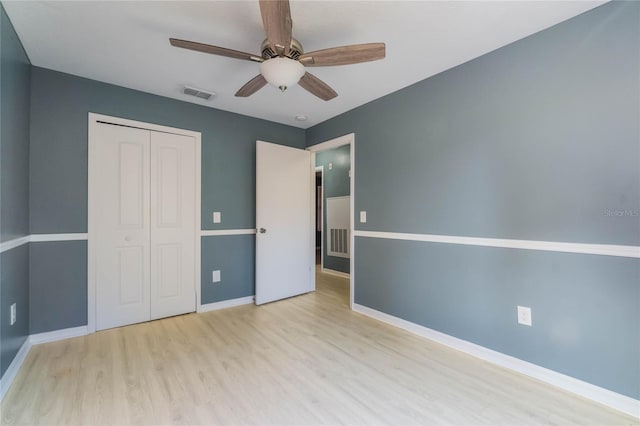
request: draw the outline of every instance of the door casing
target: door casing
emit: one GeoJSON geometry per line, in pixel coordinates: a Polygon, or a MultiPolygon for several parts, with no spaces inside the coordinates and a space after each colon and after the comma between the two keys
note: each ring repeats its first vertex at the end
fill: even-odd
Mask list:
{"type": "MultiPolygon", "coordinates": [[[[350,204],[350,241],[351,251],[349,280],[350,278],[350,308],[353,309],[354,299],[355,275],[354,268],[355,248],[354,223],[355,207],[355,134],[351,133],[309,147],[306,149],[312,152],[312,161],[311,172],[315,175],[315,153],[349,144],[350,146],[350,169],[351,173],[350,180],[350,193],[351,197],[350,204]]],[[[311,251],[315,254],[315,238],[312,243],[311,251]]],[[[325,248],[323,244],[322,249],[322,253],[324,253],[325,248]]]]}

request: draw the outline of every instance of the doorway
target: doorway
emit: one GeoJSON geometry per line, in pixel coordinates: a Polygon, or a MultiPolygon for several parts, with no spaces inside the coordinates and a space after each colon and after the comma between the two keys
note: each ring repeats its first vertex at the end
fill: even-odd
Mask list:
{"type": "Polygon", "coordinates": [[[330,283],[334,284],[339,283],[348,288],[348,307],[353,308],[354,283],[353,262],[354,252],[354,218],[355,138],[353,133],[306,148],[313,153],[312,166],[315,179],[313,179],[316,202],[314,228],[316,239],[315,249],[316,257],[316,279],[317,286],[330,283]]]}
{"type": "Polygon", "coordinates": [[[200,133],[89,113],[88,257],[88,332],[196,311],[200,303],[200,133]]]}
{"type": "Polygon", "coordinates": [[[322,266],[322,247],[323,213],[323,166],[315,166],[315,229],[316,227],[315,236],[315,262],[316,266],[322,266]]]}

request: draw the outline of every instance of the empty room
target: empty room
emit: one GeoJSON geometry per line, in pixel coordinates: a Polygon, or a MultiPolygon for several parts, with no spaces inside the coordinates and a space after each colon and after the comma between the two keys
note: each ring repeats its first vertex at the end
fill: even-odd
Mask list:
{"type": "Polygon", "coordinates": [[[303,0],[192,1],[32,1],[0,0],[0,425],[325,425],[350,424],[393,425],[640,425],[640,1],[337,1],[303,0]]]}

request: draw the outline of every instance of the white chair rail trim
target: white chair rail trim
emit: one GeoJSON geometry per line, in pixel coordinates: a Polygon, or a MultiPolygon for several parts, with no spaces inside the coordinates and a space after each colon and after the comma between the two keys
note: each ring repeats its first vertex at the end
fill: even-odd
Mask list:
{"type": "Polygon", "coordinates": [[[456,236],[425,234],[401,233],[372,231],[354,230],[354,236],[359,237],[414,241],[491,247],[547,251],[599,255],[625,257],[636,258],[640,258],[640,246],[615,245],[541,241],[529,240],[503,239],[456,236]]]}
{"type": "MultiPolygon", "coordinates": [[[[0,243],[0,253],[10,250],[28,243],[47,242],[78,241],[88,240],[88,233],[52,233],[50,234],[35,234],[27,235],[0,243]]],[[[224,230],[201,230],[200,235],[204,237],[211,236],[234,235],[249,235],[257,233],[255,229],[226,229],[224,230]]]]}

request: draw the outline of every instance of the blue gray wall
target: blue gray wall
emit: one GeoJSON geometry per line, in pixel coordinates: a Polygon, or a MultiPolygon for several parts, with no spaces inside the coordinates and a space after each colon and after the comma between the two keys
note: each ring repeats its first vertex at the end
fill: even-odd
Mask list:
{"type": "MultiPolygon", "coordinates": [[[[367,210],[369,223],[356,225],[363,230],[632,245],[640,245],[640,45],[640,3],[610,3],[573,19],[351,111],[305,131],[43,69],[32,68],[4,11],[0,10],[1,206],[0,240],[5,241],[32,233],[87,232],[87,112],[93,112],[202,131],[202,229],[254,228],[255,224],[255,139],[260,139],[301,147],[356,132],[356,211],[367,210]],[[210,222],[213,210],[223,212],[222,225],[210,222]]],[[[356,238],[356,302],[640,399],[640,263],[638,259],[356,238]],[[515,325],[515,305],[532,306],[534,327],[515,325]]],[[[27,334],[86,324],[86,243],[80,242],[27,244],[2,253],[0,293],[0,373],[4,372],[27,334]],[[18,324],[7,326],[9,304],[18,302],[18,324]]],[[[203,237],[202,303],[253,295],[254,236],[203,237]],[[211,285],[209,268],[222,270],[222,284],[211,285]]]]}
{"type": "Polygon", "coordinates": [[[29,244],[30,274],[29,302],[30,306],[30,335],[49,331],[87,325],[87,241],[64,241],[62,242],[37,242],[29,244]]]}
{"type": "MultiPolygon", "coordinates": [[[[362,230],[640,246],[640,2],[613,2],[341,115],[307,130],[308,146],[355,131],[356,151],[355,211],[367,210],[367,224],[356,223],[356,229],[362,230]]],[[[537,364],[635,398],[640,396],[640,259],[385,240],[357,237],[355,259],[355,302],[537,364]],[[516,325],[516,304],[532,307],[533,328],[516,325]]]]}
{"type": "MultiPolygon", "coordinates": [[[[28,211],[29,207],[28,189],[29,173],[29,138],[30,62],[2,5],[0,5],[0,219],[0,241],[4,242],[29,235],[28,211]]],[[[29,281],[28,246],[24,245],[4,252],[0,255],[0,376],[4,374],[29,332],[28,279],[29,281]],[[9,308],[12,303],[17,303],[17,321],[13,326],[9,325],[9,308]]]]}
{"type": "MultiPolygon", "coordinates": [[[[92,112],[202,132],[202,229],[255,229],[255,141],[259,139],[297,147],[305,147],[305,130],[136,91],[45,69],[34,67],[32,71],[30,215],[31,233],[87,233],[87,129],[88,113],[92,112]],[[222,224],[213,224],[212,211],[222,211],[222,224]]],[[[38,307],[31,315],[32,333],[86,324],[86,246],[81,243],[37,243],[32,248],[31,304],[38,307]],[[62,305],[53,305],[51,297],[53,293],[62,305]]],[[[203,237],[202,252],[202,304],[232,298],[254,295],[253,273],[254,263],[253,236],[240,235],[225,237],[203,237]],[[211,269],[221,269],[222,283],[211,284],[211,269]],[[230,246],[234,247],[232,258],[227,253],[230,246]]]]}
{"type": "Polygon", "coordinates": [[[323,259],[324,267],[332,270],[349,273],[350,267],[350,259],[332,256],[327,256],[327,230],[326,199],[330,197],[350,196],[350,179],[349,175],[350,167],[350,145],[345,145],[340,147],[316,153],[316,166],[323,166],[323,233],[323,259]],[[332,170],[328,169],[331,162],[332,170]]]}
{"type": "Polygon", "coordinates": [[[202,290],[201,297],[204,303],[247,297],[255,295],[255,235],[244,235],[232,236],[202,237],[201,246],[202,253],[209,253],[202,258],[201,273],[202,290]],[[215,285],[211,284],[213,270],[221,270],[221,281],[215,285]]]}

